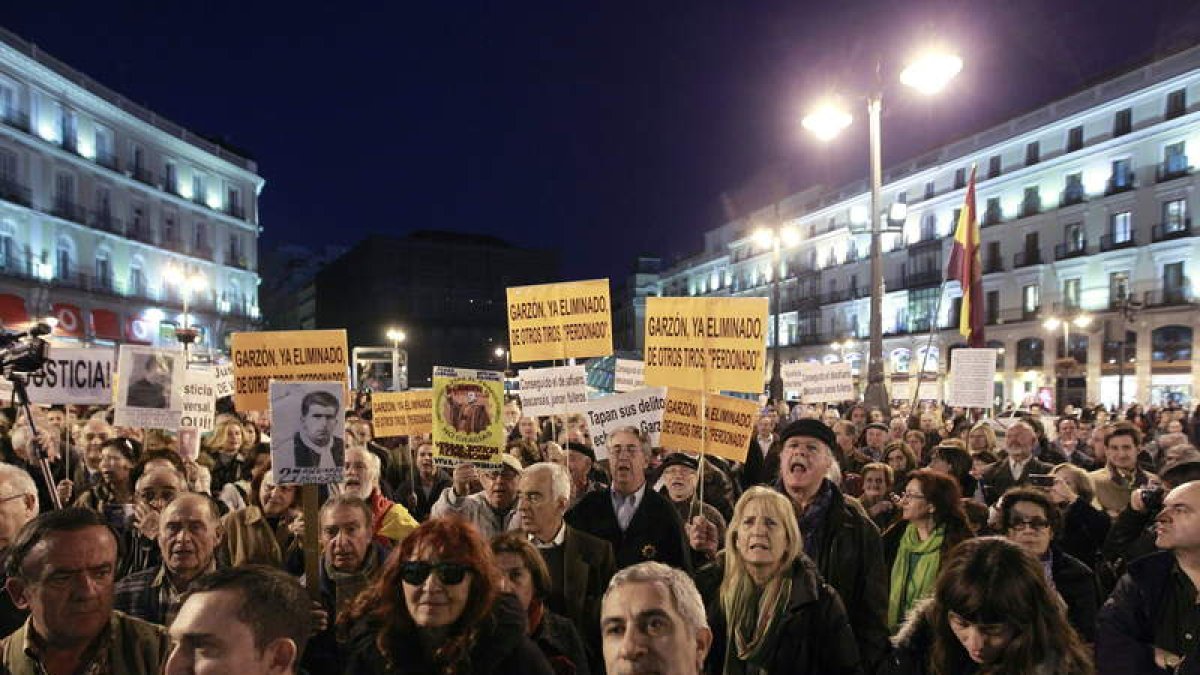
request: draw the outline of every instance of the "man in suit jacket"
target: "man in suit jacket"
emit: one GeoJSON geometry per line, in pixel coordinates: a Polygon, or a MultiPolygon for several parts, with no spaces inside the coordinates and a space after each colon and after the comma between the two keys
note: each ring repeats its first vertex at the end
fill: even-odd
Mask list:
{"type": "Polygon", "coordinates": [[[983,478],[985,498],[989,504],[994,504],[1009,488],[1029,484],[1029,476],[1036,474],[1048,474],[1053,467],[1034,458],[1033,451],[1037,444],[1037,437],[1031,425],[1020,420],[1007,429],[1005,436],[1006,459],[996,463],[984,473],[983,478]]]}
{"type": "Polygon", "coordinates": [[[674,566],[691,573],[692,565],[683,525],[675,509],[666,498],[649,488],[646,482],[645,470],[649,462],[648,442],[637,428],[625,427],[610,433],[608,443],[612,484],[610,489],[589,493],[566,514],[566,521],[571,526],[609,542],[614,550],[616,567],[620,569],[645,561],[655,561],[674,566]]]}
{"type": "Polygon", "coordinates": [[[314,391],[305,395],[301,403],[301,427],[294,437],[294,451],[295,467],[338,468],[344,466],[344,443],[342,438],[333,435],[339,412],[340,405],[336,397],[326,391],[314,391]]]}

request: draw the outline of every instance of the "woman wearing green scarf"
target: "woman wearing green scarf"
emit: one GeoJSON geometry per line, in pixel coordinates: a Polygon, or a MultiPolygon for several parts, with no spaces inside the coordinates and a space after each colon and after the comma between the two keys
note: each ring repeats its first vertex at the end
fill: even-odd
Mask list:
{"type": "Polygon", "coordinates": [[[884,533],[885,558],[891,566],[891,578],[887,616],[889,629],[894,633],[916,603],[931,593],[943,559],[954,546],[971,536],[966,517],[960,502],[961,492],[956,480],[947,474],[927,469],[911,472],[900,498],[901,519],[884,533]]]}
{"type": "Polygon", "coordinates": [[[842,602],[836,591],[823,581],[814,563],[804,555],[796,515],[788,499],[770,488],[756,486],[746,491],[738,501],[725,538],[725,548],[716,561],[700,572],[700,578],[721,578],[719,591],[706,598],[714,642],[708,656],[707,671],[729,675],[848,674],[860,672],[857,646],[842,602]]]}

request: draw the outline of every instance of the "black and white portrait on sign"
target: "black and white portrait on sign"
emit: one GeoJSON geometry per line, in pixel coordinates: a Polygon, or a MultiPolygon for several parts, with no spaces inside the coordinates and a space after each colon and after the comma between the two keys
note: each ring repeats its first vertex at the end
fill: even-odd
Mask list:
{"type": "Polygon", "coordinates": [[[272,381],[270,385],[272,432],[272,464],[278,482],[297,484],[340,482],[345,453],[344,434],[345,421],[344,396],[344,384],[337,382],[286,382],[272,381]]]}

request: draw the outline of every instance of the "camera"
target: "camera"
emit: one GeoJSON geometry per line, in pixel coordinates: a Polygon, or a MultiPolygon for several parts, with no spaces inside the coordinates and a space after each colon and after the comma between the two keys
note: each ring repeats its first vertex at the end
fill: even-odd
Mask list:
{"type": "Polygon", "coordinates": [[[1166,492],[1164,487],[1160,486],[1154,486],[1140,489],[1140,496],[1147,513],[1156,513],[1162,509],[1164,502],[1166,492]]]}
{"type": "Polygon", "coordinates": [[[21,377],[42,371],[48,358],[49,344],[41,337],[51,332],[50,326],[44,323],[36,323],[25,333],[15,333],[10,331],[0,332],[0,370],[5,378],[21,377]]]}

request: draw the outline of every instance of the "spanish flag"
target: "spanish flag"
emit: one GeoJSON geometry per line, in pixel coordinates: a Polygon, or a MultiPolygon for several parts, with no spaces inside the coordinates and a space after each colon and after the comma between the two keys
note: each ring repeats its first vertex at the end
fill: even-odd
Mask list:
{"type": "Polygon", "coordinates": [[[946,279],[959,281],[962,287],[961,313],[959,319],[959,332],[968,339],[969,347],[984,347],[984,295],[982,286],[981,241],[980,227],[977,223],[975,197],[976,169],[973,165],[964,202],[956,227],[946,279]]]}

